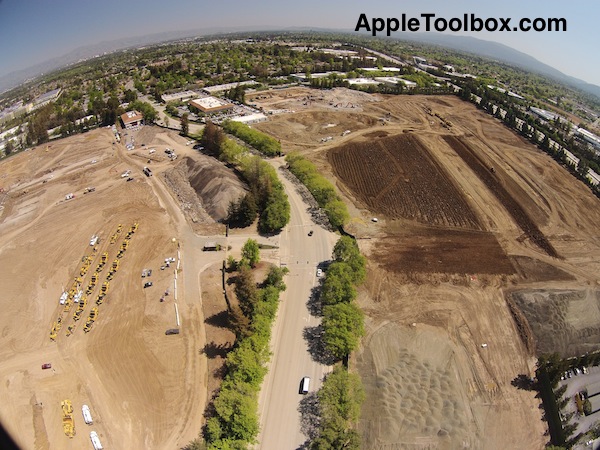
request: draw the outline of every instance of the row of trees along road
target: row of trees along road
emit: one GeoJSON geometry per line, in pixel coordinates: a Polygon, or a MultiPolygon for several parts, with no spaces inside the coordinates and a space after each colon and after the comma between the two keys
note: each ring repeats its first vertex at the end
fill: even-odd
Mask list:
{"type": "MultiPolygon", "coordinates": [[[[255,442],[259,429],[258,406],[258,394],[267,370],[266,365],[270,357],[269,344],[272,326],[277,310],[280,292],[286,289],[283,277],[288,271],[271,265],[268,275],[258,287],[252,267],[259,262],[260,256],[257,242],[250,239],[244,244],[241,262],[230,261],[230,270],[235,267],[235,291],[238,304],[232,303],[229,313],[230,321],[236,335],[236,341],[234,347],[228,355],[226,363],[226,375],[209,411],[204,434],[208,449],[242,449],[255,442]]],[[[199,440],[187,446],[191,448],[199,448],[199,440]]]]}
{"type": "Polygon", "coordinates": [[[324,343],[326,348],[338,361],[343,359],[357,347],[360,339],[364,334],[364,317],[362,312],[355,301],[357,293],[356,286],[362,283],[366,276],[366,258],[361,255],[355,240],[347,236],[342,236],[334,246],[333,255],[334,261],[329,267],[322,285],[320,297],[323,307],[323,317],[322,324],[324,332],[324,343]]]}
{"type": "MultiPolygon", "coordinates": [[[[334,246],[333,255],[334,262],[329,266],[321,290],[321,300],[323,307],[323,317],[324,343],[326,348],[338,361],[344,358],[357,347],[360,338],[364,333],[364,320],[362,312],[355,303],[356,293],[356,286],[362,283],[366,276],[366,258],[361,255],[355,240],[347,236],[342,236],[334,246]]],[[[356,428],[360,413],[360,408],[365,396],[360,377],[347,371],[346,367],[338,363],[333,372],[328,375],[318,393],[319,424],[317,437],[310,444],[311,450],[329,450],[340,449],[359,450],[361,446],[361,438],[356,428]]]]}
{"type": "Polygon", "coordinates": [[[325,211],[332,226],[337,228],[345,224],[349,218],[349,214],[345,204],[338,195],[333,185],[322,175],[318,171],[315,165],[297,153],[291,153],[285,157],[289,169],[307,188],[311,193],[321,208],[325,211]]]}

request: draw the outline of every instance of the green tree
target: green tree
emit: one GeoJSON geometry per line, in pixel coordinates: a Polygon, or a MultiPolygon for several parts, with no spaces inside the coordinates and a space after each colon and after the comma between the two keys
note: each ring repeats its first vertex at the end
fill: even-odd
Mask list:
{"type": "Polygon", "coordinates": [[[181,117],[180,121],[181,125],[181,134],[185,136],[189,135],[189,115],[188,113],[184,113],[181,117]]]}
{"type": "Polygon", "coordinates": [[[288,267],[281,268],[274,265],[271,265],[270,269],[264,282],[264,286],[273,286],[280,291],[285,291],[286,287],[285,282],[284,284],[283,278],[289,271],[288,267]]]}
{"type": "Polygon", "coordinates": [[[201,142],[207,152],[211,153],[215,155],[220,155],[221,146],[225,139],[224,133],[218,126],[214,124],[210,121],[207,121],[204,130],[202,134],[201,142]]]}
{"type": "Polygon", "coordinates": [[[362,255],[355,240],[349,236],[342,236],[335,244],[333,252],[333,257],[335,261],[348,263],[352,270],[352,278],[354,283],[358,284],[363,282],[366,276],[366,258],[362,255]]]}
{"type": "Polygon", "coordinates": [[[341,303],[323,307],[323,321],[322,321],[324,332],[323,340],[326,348],[336,359],[341,360],[355,349],[358,345],[360,337],[364,335],[364,320],[362,311],[353,303],[341,303]]]}
{"type": "Polygon", "coordinates": [[[354,276],[351,266],[344,262],[334,262],[329,267],[327,271],[327,275],[323,283],[320,296],[323,305],[334,305],[340,303],[349,303],[356,298],[357,293],[353,283],[354,276]]]}
{"type": "Polygon", "coordinates": [[[255,279],[250,267],[245,264],[241,264],[238,269],[238,273],[235,282],[235,292],[241,309],[246,317],[251,318],[253,314],[255,306],[258,300],[258,292],[255,279]]]}
{"type": "Polygon", "coordinates": [[[260,249],[257,241],[253,239],[248,239],[242,248],[242,261],[246,261],[251,267],[255,267],[260,260],[260,249]]]}
{"type": "Polygon", "coordinates": [[[324,206],[325,211],[332,226],[336,228],[345,224],[349,219],[349,214],[346,206],[344,202],[338,199],[339,200],[333,200],[328,203],[324,206]]]}
{"type": "Polygon", "coordinates": [[[133,101],[137,100],[137,95],[135,91],[128,89],[123,92],[123,101],[127,103],[133,102],[133,101]]]}
{"type": "Polygon", "coordinates": [[[234,385],[227,385],[225,382],[218,396],[213,403],[216,413],[220,420],[221,424],[222,436],[226,436],[229,439],[249,442],[253,442],[255,437],[258,432],[258,421],[255,395],[248,395],[255,390],[246,383],[237,383],[234,385]]]}
{"type": "Polygon", "coordinates": [[[279,189],[273,189],[273,192],[268,201],[267,204],[260,217],[259,228],[263,233],[272,233],[280,231],[290,220],[290,206],[287,197],[281,188],[279,189]]]}
{"type": "Polygon", "coordinates": [[[8,156],[12,153],[14,149],[14,145],[12,141],[13,140],[8,140],[6,143],[4,150],[5,155],[8,156]]]}

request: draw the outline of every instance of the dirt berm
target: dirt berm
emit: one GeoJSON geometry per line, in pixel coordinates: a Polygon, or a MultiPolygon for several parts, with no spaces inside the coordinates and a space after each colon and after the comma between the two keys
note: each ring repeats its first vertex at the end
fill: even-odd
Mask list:
{"type": "Polygon", "coordinates": [[[172,189],[185,212],[193,223],[205,223],[213,220],[218,222],[226,218],[228,205],[246,193],[245,186],[234,174],[221,163],[203,155],[198,155],[194,157],[185,157],[172,169],[165,172],[165,180],[172,189]],[[209,214],[210,218],[203,215],[204,211],[209,214]]]}

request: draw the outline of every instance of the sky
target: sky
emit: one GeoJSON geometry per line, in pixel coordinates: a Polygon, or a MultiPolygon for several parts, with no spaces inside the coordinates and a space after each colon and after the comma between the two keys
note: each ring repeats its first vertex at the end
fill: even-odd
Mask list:
{"type": "Polygon", "coordinates": [[[438,17],[449,19],[473,13],[479,17],[512,18],[511,27],[522,18],[566,18],[567,32],[460,32],[452,34],[467,35],[502,43],[525,53],[565,73],[600,86],[600,58],[597,46],[600,41],[600,2],[593,0],[517,0],[492,1],[488,0],[371,0],[367,1],[339,0],[254,0],[216,0],[211,2],[201,0],[0,0],[0,76],[10,73],[65,54],[79,47],[112,40],[169,31],[222,27],[262,27],[266,28],[307,27],[330,28],[353,33],[362,12],[370,19],[374,17],[388,18],[399,17],[404,13],[409,17],[418,17],[424,13],[433,13],[438,17]]]}

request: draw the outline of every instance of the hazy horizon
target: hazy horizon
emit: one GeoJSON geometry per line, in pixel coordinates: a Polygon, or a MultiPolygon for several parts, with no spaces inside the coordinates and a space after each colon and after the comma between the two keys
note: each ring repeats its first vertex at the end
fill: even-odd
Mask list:
{"type": "Polygon", "coordinates": [[[439,17],[447,19],[473,13],[480,17],[512,18],[512,25],[521,18],[554,17],[567,19],[567,32],[459,32],[450,34],[468,36],[501,43],[527,54],[567,74],[600,86],[600,58],[592,57],[596,54],[594,46],[600,36],[596,20],[600,15],[600,4],[567,3],[555,1],[518,2],[511,0],[496,4],[489,4],[471,0],[464,0],[458,5],[439,0],[425,0],[401,5],[387,1],[377,0],[359,6],[337,1],[325,3],[309,0],[284,4],[270,0],[258,4],[234,0],[224,3],[205,5],[193,0],[181,0],[170,4],[156,0],[143,0],[92,2],[65,0],[50,2],[42,0],[0,0],[0,41],[9,44],[0,47],[0,77],[67,54],[78,48],[115,40],[141,37],[164,32],[222,28],[284,29],[289,28],[329,28],[353,33],[362,12],[369,17],[400,17],[403,12],[412,18],[424,13],[434,13],[439,17]]]}

